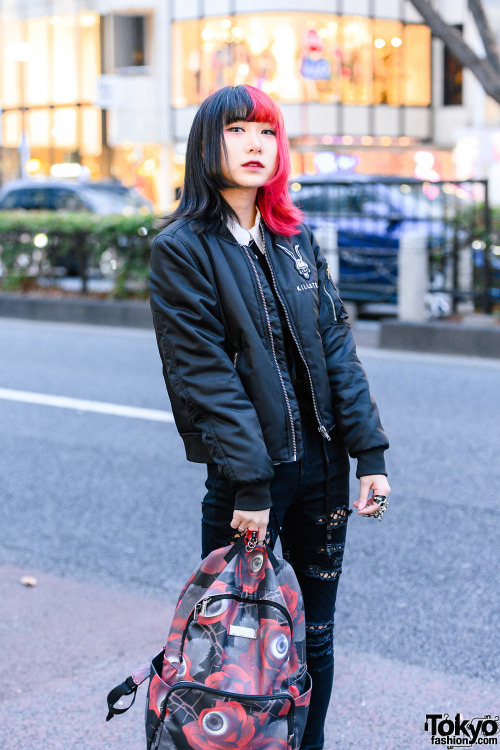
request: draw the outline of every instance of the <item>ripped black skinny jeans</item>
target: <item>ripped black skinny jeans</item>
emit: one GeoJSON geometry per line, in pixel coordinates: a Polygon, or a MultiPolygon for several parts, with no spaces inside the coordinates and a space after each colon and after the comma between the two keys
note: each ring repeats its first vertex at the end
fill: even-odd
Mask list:
{"type": "MultiPolygon", "coordinates": [[[[347,521],[351,511],[349,507],[349,463],[347,451],[337,429],[332,431],[330,443],[322,438],[313,419],[307,418],[303,420],[304,452],[302,457],[298,462],[280,464],[275,467],[275,476],[271,483],[271,494],[274,512],[271,512],[269,531],[271,546],[277,539],[276,518],[281,527],[285,558],[293,565],[303,593],[306,619],[306,646],[308,670],[312,676],[313,687],[307,724],[300,750],[322,750],[324,746],[324,725],[332,689],[334,665],[333,629],[336,597],[343,556],[347,521]],[[328,487],[328,498],[324,497],[328,487]]],[[[215,464],[208,464],[207,492],[203,501],[202,536],[202,557],[231,542],[235,533],[229,526],[233,513],[235,493],[228,481],[221,476],[215,464]]]]}

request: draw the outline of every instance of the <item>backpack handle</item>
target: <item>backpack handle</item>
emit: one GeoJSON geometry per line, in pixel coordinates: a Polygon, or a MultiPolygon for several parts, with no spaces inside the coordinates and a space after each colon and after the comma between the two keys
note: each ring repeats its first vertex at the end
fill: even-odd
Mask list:
{"type": "Polygon", "coordinates": [[[111,690],[107,696],[108,712],[106,719],[107,722],[116,715],[122,714],[129,710],[135,701],[137,693],[137,689],[138,685],[134,682],[132,676],[128,676],[125,681],[111,690]],[[125,708],[115,708],[115,705],[122,697],[133,694],[134,694],[133,698],[129,706],[125,708]]]}

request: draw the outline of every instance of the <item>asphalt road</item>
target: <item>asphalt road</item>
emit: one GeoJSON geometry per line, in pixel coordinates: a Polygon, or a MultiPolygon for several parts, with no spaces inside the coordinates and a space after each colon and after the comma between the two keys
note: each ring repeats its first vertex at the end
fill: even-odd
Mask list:
{"type": "MultiPolygon", "coordinates": [[[[389,509],[382,522],[351,516],[338,602],[336,627],[337,691],[329,722],[329,748],[370,748],[376,750],[431,747],[430,739],[423,731],[426,711],[499,714],[500,704],[500,618],[498,489],[500,485],[500,424],[498,404],[500,362],[462,357],[421,355],[360,348],[360,352],[391,443],[387,462],[392,490],[389,509]]],[[[8,615],[0,627],[3,654],[21,647],[11,631],[19,632],[22,607],[18,573],[30,572],[47,581],[45,602],[32,625],[44,629],[44,616],[54,605],[58,590],[83,588],[79,601],[112,601],[128,603],[127,632],[133,632],[134,613],[173,604],[186,578],[199,560],[200,506],[204,491],[204,467],[187,463],[174,424],[152,418],[169,409],[153,332],[0,319],[0,473],[1,493],[0,564],[3,568],[8,615]],[[19,391],[82,400],[65,406],[31,402],[19,391]],[[124,406],[123,415],[91,411],[87,401],[124,406]],[[148,415],[126,410],[130,407],[156,410],[148,415]]],[[[31,722],[18,723],[12,702],[22,691],[28,706],[34,704],[25,683],[19,686],[14,673],[26,675],[34,652],[26,642],[26,654],[11,653],[6,662],[14,670],[0,699],[1,750],[26,746],[43,749],[140,747],[137,738],[91,741],[92,731],[73,745],[69,739],[51,739],[48,729],[41,743],[31,722]]],[[[133,665],[125,661],[126,641],[113,664],[118,683],[133,665]]],[[[53,660],[58,658],[58,644],[48,639],[53,660]]],[[[103,641],[102,623],[93,638],[103,641]]],[[[26,639],[38,637],[27,628],[26,639]]],[[[357,485],[352,479],[353,501],[357,485]]]]}

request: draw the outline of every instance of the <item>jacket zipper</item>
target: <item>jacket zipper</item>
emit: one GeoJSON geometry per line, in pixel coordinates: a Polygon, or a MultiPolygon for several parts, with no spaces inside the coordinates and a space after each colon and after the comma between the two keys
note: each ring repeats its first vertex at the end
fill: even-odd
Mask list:
{"type": "Polygon", "coordinates": [[[295,699],[288,693],[279,693],[267,695],[248,695],[226,691],[221,691],[193,681],[180,681],[170,688],[165,697],[160,722],[162,726],[165,719],[168,699],[173,692],[177,690],[189,688],[212,694],[225,696],[236,699],[242,702],[248,701],[261,702],[267,703],[271,700],[288,700],[290,703],[290,709],[287,714],[288,734],[288,744],[291,745],[294,735],[295,711],[295,699]]]}
{"type": "Polygon", "coordinates": [[[251,264],[257,282],[265,313],[270,339],[271,348],[274,361],[283,391],[287,407],[291,431],[293,451],[293,461],[297,461],[296,440],[295,430],[289,398],[285,386],[280,368],[277,360],[274,343],[274,339],[270,322],[269,314],[262,287],[257,270],[247,247],[243,245],[242,246],[251,264]]]}
{"type": "MultiPolygon", "coordinates": [[[[286,619],[289,625],[291,633],[293,633],[293,624],[289,613],[285,607],[278,603],[268,599],[253,599],[236,594],[218,594],[206,598],[197,603],[193,611],[193,619],[197,622],[198,613],[205,617],[207,606],[211,603],[223,599],[231,599],[242,602],[253,604],[266,604],[274,607],[280,611],[286,619]],[[200,608],[198,612],[198,607],[200,608]]],[[[187,625],[184,632],[186,632],[188,625],[187,625]]]]}
{"type": "MultiPolygon", "coordinates": [[[[325,286],[324,290],[328,297],[329,297],[331,304],[334,318],[335,322],[338,322],[333,299],[327,290],[325,284],[325,286]]],[[[327,264],[326,269],[326,274],[329,280],[330,278],[329,268],[327,264]]]]}
{"type": "Polygon", "coordinates": [[[315,414],[318,425],[318,430],[323,437],[330,441],[331,439],[326,429],[322,423],[319,413],[310,370],[304,356],[299,342],[292,327],[288,313],[278,289],[274,272],[269,260],[264,232],[261,225],[261,230],[262,238],[265,250],[264,254],[271,273],[276,294],[284,311],[290,332],[293,338],[305,367],[308,375],[315,414]]]}

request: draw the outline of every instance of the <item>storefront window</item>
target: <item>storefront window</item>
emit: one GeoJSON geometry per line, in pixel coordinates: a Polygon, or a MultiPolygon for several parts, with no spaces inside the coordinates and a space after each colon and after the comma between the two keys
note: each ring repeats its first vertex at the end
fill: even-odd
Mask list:
{"type": "Polygon", "coordinates": [[[52,71],[51,75],[53,91],[52,98],[55,103],[74,103],[77,99],[78,93],[77,70],[77,49],[74,22],[74,18],[70,16],[57,16],[50,19],[52,28],[52,71]]]}
{"type": "Polygon", "coordinates": [[[430,45],[431,37],[430,30],[427,26],[417,25],[407,25],[404,29],[404,43],[403,47],[404,63],[403,94],[403,102],[408,106],[429,106],[431,102],[431,68],[430,45]]]}
{"type": "Polygon", "coordinates": [[[49,143],[50,139],[51,116],[49,110],[43,109],[36,109],[27,113],[27,125],[28,141],[31,147],[44,146],[49,143]]]}
{"type": "Polygon", "coordinates": [[[50,90],[49,86],[50,78],[49,60],[50,62],[49,48],[48,23],[47,19],[37,19],[26,22],[27,32],[27,39],[30,50],[30,59],[26,64],[26,105],[31,106],[46,104],[50,101],[50,90]]]}
{"type": "Polygon", "coordinates": [[[281,102],[341,102],[347,104],[414,104],[416,99],[424,106],[430,93],[430,34],[427,26],[405,26],[398,21],[377,20],[356,16],[298,13],[266,13],[257,18],[253,15],[239,15],[173,23],[173,103],[177,108],[198,104],[211,92],[225,85],[250,84],[262,89],[281,102]],[[417,87],[413,82],[419,78],[417,87]]]}
{"type": "MultiPolygon", "coordinates": [[[[38,173],[48,174],[52,164],[78,159],[83,165],[86,158],[92,159],[99,156],[102,150],[101,111],[91,104],[95,94],[95,81],[100,72],[99,14],[83,12],[75,15],[58,15],[47,18],[37,18],[22,22],[14,20],[2,24],[0,30],[0,54],[5,62],[0,67],[0,98],[4,110],[2,116],[4,150],[12,149],[15,159],[20,159],[18,150],[24,126],[28,151],[33,158],[39,161],[38,173]]],[[[7,168],[4,175],[11,176],[7,168]]]]}
{"type": "Polygon", "coordinates": [[[372,72],[373,66],[372,51],[372,24],[371,20],[359,17],[345,17],[341,19],[342,25],[342,45],[338,52],[341,61],[342,91],[342,104],[371,104],[373,99],[372,90],[372,72]]]}
{"type": "Polygon", "coordinates": [[[374,76],[373,87],[373,104],[399,105],[403,103],[401,90],[402,68],[403,24],[396,21],[374,21],[373,55],[373,72],[374,76]]]}

